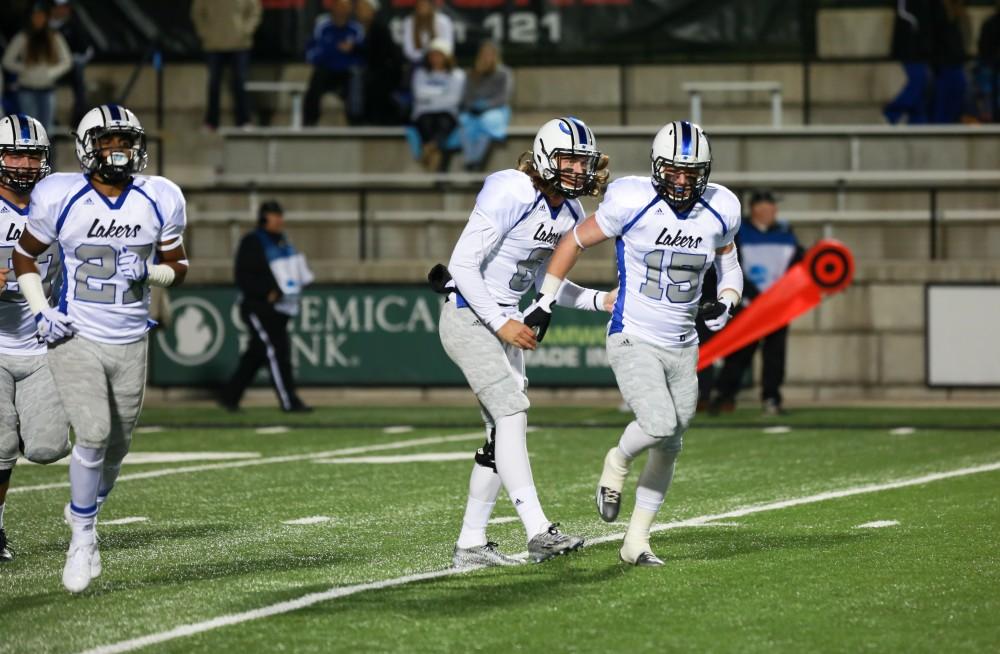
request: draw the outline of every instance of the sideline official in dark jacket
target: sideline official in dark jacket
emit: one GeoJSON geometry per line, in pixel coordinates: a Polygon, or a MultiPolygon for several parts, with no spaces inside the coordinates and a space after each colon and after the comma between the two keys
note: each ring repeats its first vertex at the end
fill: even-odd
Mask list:
{"type": "Polygon", "coordinates": [[[291,351],[288,329],[289,318],[298,314],[301,291],[314,279],[302,255],[296,251],[284,235],[284,220],[282,208],[275,200],[261,204],[258,216],[258,227],[242,239],[236,256],[235,279],[241,293],[240,314],[250,338],[247,350],[243,353],[236,371],[222,392],[220,402],[228,410],[237,411],[242,396],[262,365],[267,365],[273,385],[283,411],[298,412],[310,410],[297,395],[291,367],[291,351]]]}
{"type": "MultiPolygon", "coordinates": [[[[743,306],[749,305],[759,294],[767,290],[784,275],[791,266],[801,260],[804,252],[790,226],[786,223],[778,220],[776,199],[768,190],[754,192],[750,201],[750,219],[743,222],[736,240],[744,273],[743,306]]],[[[785,377],[787,332],[787,325],[726,357],[723,367],[716,382],[717,397],[712,402],[709,409],[711,413],[732,411],[745,374],[758,347],[762,347],[761,399],[764,413],[774,415],[783,413],[780,388],[785,377]]]]}

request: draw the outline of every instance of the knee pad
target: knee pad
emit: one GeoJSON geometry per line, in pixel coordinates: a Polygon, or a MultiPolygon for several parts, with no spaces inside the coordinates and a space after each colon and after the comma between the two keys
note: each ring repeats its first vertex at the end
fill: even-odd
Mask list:
{"type": "Polygon", "coordinates": [[[657,449],[666,454],[672,454],[675,458],[682,451],[683,445],[683,435],[680,433],[661,439],[657,446],[657,449]]]}
{"type": "Polygon", "coordinates": [[[475,463],[483,467],[490,469],[495,473],[497,472],[495,457],[495,448],[493,440],[495,437],[495,429],[491,433],[492,437],[486,441],[482,447],[478,449],[475,455],[475,463]]]}
{"type": "Polygon", "coordinates": [[[24,453],[26,458],[31,462],[44,465],[52,463],[65,457],[71,451],[68,442],[63,448],[55,448],[42,446],[38,447],[28,447],[24,453]]]}
{"type": "Polygon", "coordinates": [[[0,450],[0,470],[11,470],[15,465],[19,455],[18,448],[9,448],[5,447],[0,450]]]}
{"type": "Polygon", "coordinates": [[[643,431],[650,436],[659,439],[667,439],[673,436],[677,431],[677,422],[673,412],[663,411],[651,411],[647,412],[641,411],[636,411],[636,419],[643,431]]]}
{"type": "Polygon", "coordinates": [[[489,413],[494,422],[504,417],[526,412],[530,407],[530,403],[524,390],[510,378],[505,378],[499,382],[485,388],[478,395],[479,400],[489,413]]]}
{"type": "Polygon", "coordinates": [[[105,452],[105,465],[120,465],[127,454],[129,450],[129,443],[117,443],[119,444],[110,445],[105,452]]]}

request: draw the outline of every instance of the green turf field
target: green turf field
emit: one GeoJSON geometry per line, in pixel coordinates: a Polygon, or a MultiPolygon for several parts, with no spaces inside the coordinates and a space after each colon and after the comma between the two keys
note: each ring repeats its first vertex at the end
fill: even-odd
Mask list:
{"type": "MultiPolygon", "coordinates": [[[[982,652],[1000,649],[1000,410],[814,409],[764,421],[754,411],[695,421],[651,545],[668,565],[658,569],[633,569],[617,563],[617,534],[623,533],[632,501],[629,491],[620,524],[606,525],[596,517],[592,497],[604,453],[629,419],[612,409],[532,409],[529,443],[540,498],[549,517],[597,542],[576,554],[541,564],[454,574],[446,570],[462,516],[472,452],[482,439],[476,411],[469,408],[327,408],[302,417],[255,409],[234,416],[209,409],[148,409],[118,485],[100,517],[104,572],[81,597],[66,594],[59,582],[69,533],[60,516],[68,495],[65,465],[16,467],[4,522],[18,559],[0,568],[0,652],[159,651],[182,652],[328,651],[820,652],[982,652]],[[461,453],[462,459],[407,461],[405,455],[461,453]],[[858,528],[874,521],[897,521],[892,527],[858,528]],[[315,517],[311,524],[285,525],[284,521],[315,517]]],[[[504,522],[490,527],[490,535],[510,554],[526,549],[519,522],[504,522]]],[[[516,515],[503,495],[494,517],[516,515]]]]}

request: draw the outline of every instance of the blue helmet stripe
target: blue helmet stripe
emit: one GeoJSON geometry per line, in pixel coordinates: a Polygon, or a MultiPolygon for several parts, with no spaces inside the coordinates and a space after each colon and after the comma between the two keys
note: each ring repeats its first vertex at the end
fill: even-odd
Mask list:
{"type": "Polygon", "coordinates": [[[691,156],[691,147],[692,133],[691,124],[686,121],[681,121],[682,135],[682,141],[681,152],[682,156],[691,156]]]}
{"type": "Polygon", "coordinates": [[[122,120],[121,112],[118,105],[114,104],[109,104],[108,107],[111,117],[112,121],[117,121],[122,120]]]}
{"type": "Polygon", "coordinates": [[[30,123],[27,116],[24,114],[17,114],[15,117],[18,123],[20,130],[20,138],[23,140],[31,140],[30,127],[30,123]]]}
{"type": "Polygon", "coordinates": [[[573,117],[570,117],[570,121],[575,127],[579,136],[579,140],[581,145],[588,145],[588,141],[587,136],[586,129],[582,123],[577,119],[573,117]]]}

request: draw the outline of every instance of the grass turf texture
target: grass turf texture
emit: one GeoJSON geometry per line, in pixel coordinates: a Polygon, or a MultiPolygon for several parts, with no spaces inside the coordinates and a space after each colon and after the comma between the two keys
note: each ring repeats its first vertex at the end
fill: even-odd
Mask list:
{"type": "MultiPolygon", "coordinates": [[[[669,565],[652,571],[618,565],[616,543],[602,544],[542,565],[481,571],[343,597],[292,612],[154,645],[149,651],[217,651],[275,649],[294,651],[460,651],[477,650],[640,651],[649,649],[707,651],[987,651],[1000,645],[1000,556],[998,552],[1000,470],[730,519],[735,525],[678,528],[653,535],[653,547],[669,565]],[[855,529],[873,520],[899,520],[898,527],[855,529]]],[[[119,481],[101,520],[144,515],[149,522],[100,526],[105,571],[80,598],[68,596],[59,582],[69,530],[60,520],[67,489],[20,491],[14,489],[66,480],[66,466],[17,466],[5,520],[19,558],[0,568],[0,652],[73,652],[273,604],[340,586],[383,580],[447,567],[460,522],[475,439],[369,452],[367,456],[469,451],[468,461],[331,465],[302,460],[119,481]],[[327,523],[289,527],[281,521],[317,515],[332,516],[327,523]]],[[[689,435],[660,522],[687,519],[761,503],[1000,461],[1000,410],[809,410],[763,421],[752,411],[712,420],[699,418],[689,435]],[[792,425],[789,433],[764,434],[761,426],[792,425]],[[912,435],[891,435],[890,427],[918,427],[912,435]]],[[[165,430],[136,436],[134,452],[250,451],[267,458],[479,431],[471,408],[347,409],[291,417],[261,408],[233,416],[209,410],[146,411],[142,422],[165,430]],[[299,425],[285,434],[260,434],[243,425],[299,425]],[[425,425],[407,434],[384,434],[378,424],[425,425]],[[372,429],[314,426],[370,424],[372,429]]],[[[625,530],[638,470],[630,477],[621,524],[606,525],[597,519],[591,498],[603,455],[629,417],[607,410],[533,409],[529,442],[538,489],[548,516],[569,531],[595,538],[625,530]]],[[[490,526],[489,535],[510,553],[526,545],[519,522],[490,526]]],[[[199,463],[129,465],[122,476],[199,463]]],[[[504,495],[494,516],[515,515],[504,495]]]]}

